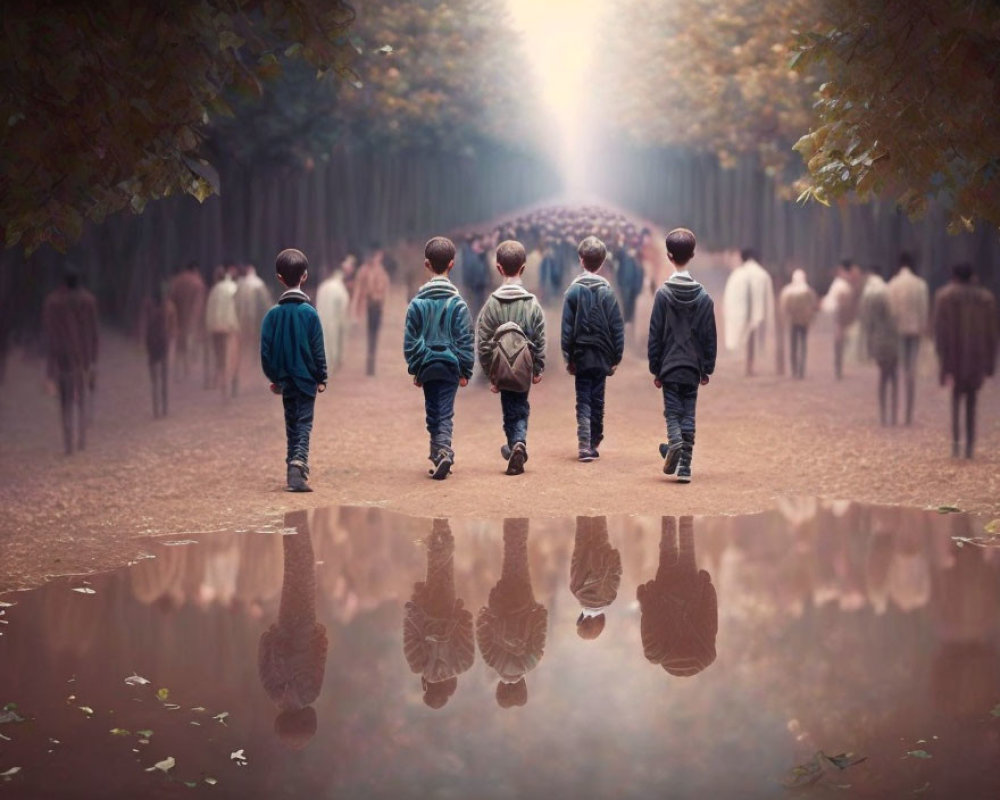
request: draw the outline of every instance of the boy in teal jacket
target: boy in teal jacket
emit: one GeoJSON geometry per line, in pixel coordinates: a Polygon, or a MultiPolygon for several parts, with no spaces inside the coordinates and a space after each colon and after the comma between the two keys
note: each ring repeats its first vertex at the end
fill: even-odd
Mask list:
{"type": "Polygon", "coordinates": [[[287,491],[312,492],[308,484],[308,457],[316,394],[325,390],[328,378],[322,329],[319,316],[301,287],[308,278],[308,262],[301,250],[285,249],[276,258],[276,270],[279,281],[287,288],[276,305],[263,318],[261,330],[261,361],[263,372],[270,382],[272,391],[283,396],[287,443],[287,491]]]}
{"type": "Polygon", "coordinates": [[[472,374],[475,359],[473,334],[469,309],[449,277],[455,261],[456,248],[448,238],[434,236],[425,246],[425,267],[432,276],[419,290],[408,306],[405,323],[404,352],[409,374],[414,375],[414,384],[424,391],[427,430],[430,437],[430,459],[433,465],[429,472],[433,479],[444,480],[455,462],[452,446],[454,403],[459,386],[466,386],[472,374]]]}

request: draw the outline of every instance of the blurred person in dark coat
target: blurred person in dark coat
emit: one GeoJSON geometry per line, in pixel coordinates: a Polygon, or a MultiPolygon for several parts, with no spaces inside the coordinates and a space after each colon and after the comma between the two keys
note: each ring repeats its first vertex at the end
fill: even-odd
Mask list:
{"type": "Polygon", "coordinates": [[[157,283],[153,288],[151,295],[147,300],[144,309],[144,340],[148,358],[153,400],[153,413],[155,419],[166,416],[168,401],[168,381],[170,358],[178,332],[178,321],[176,307],[169,297],[165,296],[161,286],[157,283]]]}
{"type": "Polygon", "coordinates": [[[65,271],[63,284],[48,295],[43,306],[42,322],[47,349],[47,375],[58,391],[65,452],[70,456],[75,448],[82,451],[86,443],[86,430],[89,420],[89,404],[96,385],[96,367],[99,340],[97,302],[93,295],[80,285],[80,275],[73,267],[65,271]]]}
{"type": "Polygon", "coordinates": [[[898,371],[900,348],[900,339],[895,319],[891,311],[887,284],[877,273],[879,269],[873,268],[867,279],[861,296],[859,314],[867,356],[876,362],[879,370],[878,395],[881,425],[896,425],[898,410],[898,371]]]}
{"type": "Polygon", "coordinates": [[[985,378],[994,376],[999,338],[996,300],[992,292],[974,282],[974,269],[968,262],[954,266],[952,281],[937,292],[934,302],[933,325],[936,350],[940,361],[940,385],[951,385],[952,457],[960,456],[960,407],[964,398],[966,411],[965,457],[971,459],[974,451],[977,396],[985,378]]]}

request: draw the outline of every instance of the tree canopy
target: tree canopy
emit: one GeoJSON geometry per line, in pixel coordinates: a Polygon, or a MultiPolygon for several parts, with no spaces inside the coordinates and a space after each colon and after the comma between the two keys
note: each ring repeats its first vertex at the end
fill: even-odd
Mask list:
{"type": "Polygon", "coordinates": [[[174,0],[170,3],[105,0],[69,4],[48,0],[11,0],[0,6],[0,23],[5,41],[0,66],[0,155],[0,235],[7,246],[19,244],[29,251],[46,242],[62,248],[80,236],[85,220],[100,221],[108,214],[127,208],[139,213],[148,200],[184,192],[202,199],[216,189],[213,169],[197,155],[209,113],[224,111],[223,95],[228,91],[259,95],[262,81],[279,73],[283,59],[301,59],[317,70],[343,70],[351,48],[345,35],[355,14],[343,0],[297,0],[174,0]]]}

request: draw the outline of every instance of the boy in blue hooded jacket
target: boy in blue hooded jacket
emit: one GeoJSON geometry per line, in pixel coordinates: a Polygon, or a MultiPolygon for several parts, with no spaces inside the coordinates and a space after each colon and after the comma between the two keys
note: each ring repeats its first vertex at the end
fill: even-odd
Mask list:
{"type": "Polygon", "coordinates": [[[713,301],[706,290],[691,276],[687,266],[694,255],[696,243],[695,235],[687,228],[676,228],[666,236],[667,255],[675,271],[656,293],[650,323],[648,343],[648,362],[656,388],[662,389],[668,442],[660,445],[660,453],[664,460],[664,474],[676,474],[677,482],[690,484],[692,455],[695,436],[695,415],[699,386],[707,385],[716,365],[717,340],[713,301]]]}
{"type": "Polygon", "coordinates": [[[308,277],[308,260],[300,250],[286,249],[279,253],[276,260],[276,271],[279,280],[287,289],[263,319],[261,329],[261,365],[273,392],[282,396],[284,408],[287,444],[287,491],[312,492],[308,484],[308,457],[316,394],[324,391],[328,380],[324,341],[319,315],[302,288],[308,277]]]}
{"type": "Polygon", "coordinates": [[[405,323],[404,352],[409,374],[414,375],[414,384],[424,391],[427,430],[430,438],[431,477],[438,480],[446,479],[455,461],[452,446],[454,403],[459,386],[466,386],[472,375],[475,359],[475,343],[469,308],[448,276],[454,266],[456,250],[454,244],[445,237],[433,237],[425,246],[425,267],[433,276],[418,291],[408,306],[405,323]]]}

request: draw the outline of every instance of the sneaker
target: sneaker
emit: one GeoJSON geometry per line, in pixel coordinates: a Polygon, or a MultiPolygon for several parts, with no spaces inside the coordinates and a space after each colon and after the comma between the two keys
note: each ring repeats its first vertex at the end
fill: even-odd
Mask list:
{"type": "Polygon", "coordinates": [[[591,441],[590,449],[594,454],[595,458],[599,457],[598,449],[600,445],[603,441],[604,436],[602,435],[591,441]]]}
{"type": "MultiPolygon", "coordinates": [[[[511,449],[509,445],[503,444],[500,451],[502,457],[504,461],[509,461],[511,454],[511,449]]],[[[524,458],[524,462],[526,463],[528,459],[527,453],[525,451],[524,458]]]]}
{"type": "Polygon", "coordinates": [[[300,462],[295,461],[288,464],[286,481],[287,481],[286,491],[293,492],[311,492],[313,491],[307,482],[308,468],[300,462]]]}
{"type": "Polygon", "coordinates": [[[581,447],[578,452],[578,461],[588,463],[594,461],[597,457],[597,455],[593,449],[588,447],[581,447]]]}
{"type": "Polygon", "coordinates": [[[506,475],[518,475],[524,473],[524,465],[527,459],[526,445],[522,442],[516,442],[511,450],[506,471],[506,475]]]}
{"type": "Polygon", "coordinates": [[[429,472],[430,477],[436,480],[444,480],[449,474],[454,463],[453,457],[445,451],[440,451],[437,457],[433,462],[434,466],[429,472]]]}
{"type": "Polygon", "coordinates": [[[659,444],[659,452],[664,461],[663,470],[664,474],[670,475],[674,474],[677,469],[681,454],[682,443],[677,443],[673,445],[666,443],[659,444]]]}
{"type": "Polygon", "coordinates": [[[685,484],[690,483],[692,479],[691,468],[687,466],[682,466],[677,469],[676,482],[685,484]]]}

